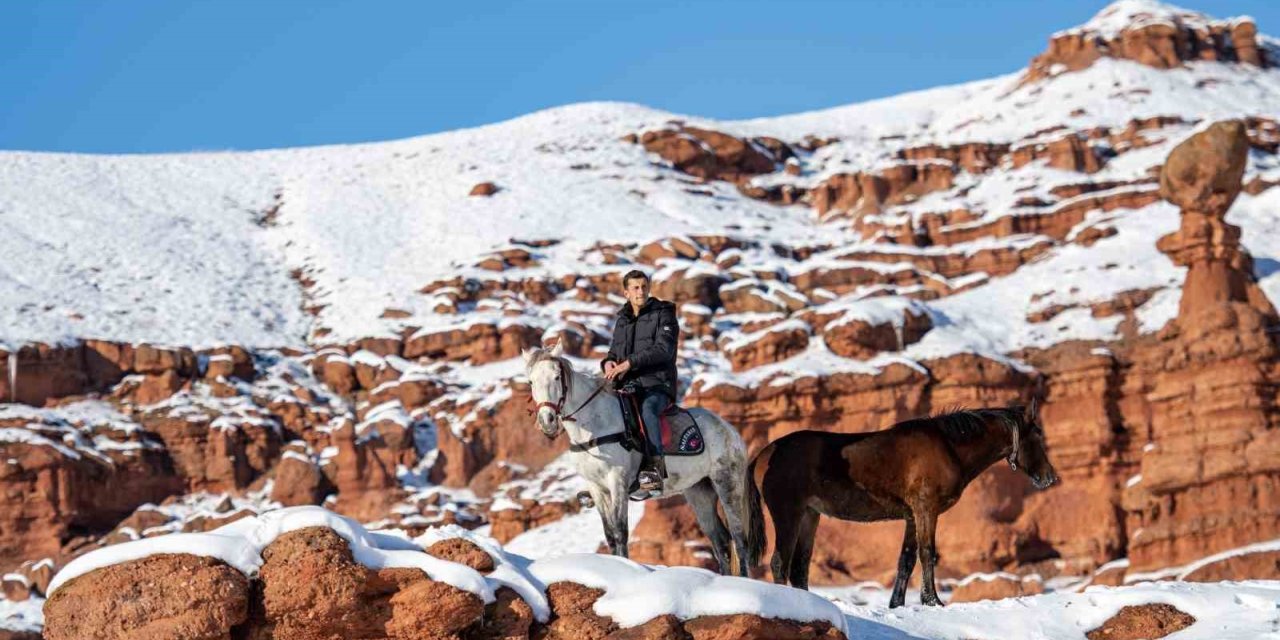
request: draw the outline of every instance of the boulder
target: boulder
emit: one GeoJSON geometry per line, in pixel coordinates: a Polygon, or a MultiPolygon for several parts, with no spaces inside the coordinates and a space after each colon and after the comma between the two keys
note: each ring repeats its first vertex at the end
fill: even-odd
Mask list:
{"type": "Polygon", "coordinates": [[[494,563],[492,557],[475,543],[463,538],[447,538],[431,545],[425,550],[427,554],[446,560],[465,565],[482,573],[487,573],[494,570],[494,563]]]}
{"type": "Polygon", "coordinates": [[[1194,624],[1195,618],[1171,605],[1162,603],[1122,607],[1120,611],[1098,627],[1086,633],[1087,640],[1155,640],[1173,634],[1194,624]]]}
{"type": "Polygon", "coordinates": [[[320,505],[328,493],[329,483],[317,465],[310,461],[296,456],[284,456],[275,467],[271,499],[280,503],[285,507],[305,505],[320,505]]]}
{"type": "Polygon", "coordinates": [[[144,637],[184,640],[204,640],[229,637],[233,628],[247,620],[250,595],[249,581],[238,571],[215,559],[181,554],[163,554],[110,566],[79,577],[63,585],[46,601],[44,637],[50,640],[109,640],[144,637]]]}

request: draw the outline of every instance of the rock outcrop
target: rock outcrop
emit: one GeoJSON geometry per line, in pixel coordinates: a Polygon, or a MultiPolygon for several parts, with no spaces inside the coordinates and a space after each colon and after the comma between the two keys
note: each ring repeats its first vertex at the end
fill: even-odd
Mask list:
{"type": "Polygon", "coordinates": [[[1056,34],[1050,40],[1048,50],[1033,59],[1023,81],[1030,82],[1066,72],[1078,71],[1105,57],[1128,60],[1159,69],[1175,68],[1188,62],[1206,60],[1233,61],[1257,67],[1270,65],[1258,43],[1256,25],[1251,19],[1215,21],[1151,2],[1114,3],[1085,26],[1056,34]]]}
{"type": "MultiPolygon", "coordinates": [[[[299,638],[435,639],[462,638],[505,640],[568,638],[739,639],[838,640],[845,636],[826,622],[801,622],[743,614],[697,617],[685,620],[667,614],[626,629],[593,611],[593,605],[605,592],[569,582],[553,582],[546,591],[551,614],[542,622],[513,588],[499,587],[488,605],[477,595],[429,577],[423,570],[401,568],[371,569],[356,562],[348,542],[328,527],[308,527],[279,535],[262,553],[263,565],[252,580],[219,560],[183,554],[155,555],[91,571],[62,585],[45,604],[45,637],[53,639],[112,640],[135,637],[140,632],[177,640],[299,638]]],[[[466,565],[484,575],[496,568],[489,554],[468,540],[444,539],[427,548],[425,554],[466,565]]]]}
{"type": "Polygon", "coordinates": [[[674,128],[644,132],[638,139],[645,149],[660,156],[682,172],[707,180],[722,180],[738,182],[755,175],[771,172],[794,153],[783,143],[775,139],[741,139],[719,132],[696,127],[678,126],[674,128]]]}
{"type": "Polygon", "coordinates": [[[1086,633],[1087,640],[1155,640],[1170,635],[1193,625],[1197,621],[1194,617],[1168,604],[1159,603],[1123,607],[1116,615],[1104,622],[1101,626],[1086,633]]]}
{"type": "Polygon", "coordinates": [[[44,637],[50,640],[100,640],[143,636],[190,640],[231,637],[232,630],[246,621],[249,613],[250,589],[248,580],[238,571],[217,560],[183,554],[154,556],[104,568],[83,579],[73,581],[55,592],[46,603],[46,619],[44,637]]]}

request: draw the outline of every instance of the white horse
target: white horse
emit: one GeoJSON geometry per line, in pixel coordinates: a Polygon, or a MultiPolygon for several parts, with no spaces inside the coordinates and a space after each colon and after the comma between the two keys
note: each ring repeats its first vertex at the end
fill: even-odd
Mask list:
{"type": "MultiPolygon", "coordinates": [[[[641,451],[625,449],[618,439],[624,429],[623,417],[616,394],[601,376],[585,374],[575,370],[558,345],[549,350],[533,349],[523,352],[533,400],[537,403],[536,424],[549,440],[565,431],[572,446],[567,458],[589,485],[589,492],[603,521],[606,539],[614,556],[628,556],[628,490],[642,463],[641,451]]],[[[663,497],[682,493],[695,512],[700,529],[708,537],[722,574],[730,574],[736,564],[738,575],[747,576],[747,567],[757,565],[765,541],[758,494],[749,490],[752,481],[747,477],[746,447],[737,430],[713,413],[701,408],[690,408],[705,441],[703,453],[689,456],[667,456],[663,497]],[[717,514],[717,499],[722,506],[728,526],[717,514]]]]}

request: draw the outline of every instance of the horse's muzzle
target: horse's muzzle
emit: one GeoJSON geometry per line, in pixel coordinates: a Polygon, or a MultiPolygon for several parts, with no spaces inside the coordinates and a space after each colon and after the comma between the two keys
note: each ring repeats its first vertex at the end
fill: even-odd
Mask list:
{"type": "Polygon", "coordinates": [[[1046,489],[1055,484],[1061,479],[1059,477],[1055,472],[1051,471],[1046,474],[1032,478],[1033,484],[1036,488],[1041,490],[1046,489]]]}

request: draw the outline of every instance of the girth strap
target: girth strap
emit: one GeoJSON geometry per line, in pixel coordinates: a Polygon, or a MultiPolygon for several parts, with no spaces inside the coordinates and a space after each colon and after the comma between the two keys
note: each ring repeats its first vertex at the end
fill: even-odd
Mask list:
{"type": "Polygon", "coordinates": [[[628,448],[626,444],[626,436],[625,431],[604,436],[594,437],[582,444],[571,443],[569,449],[572,452],[585,452],[599,447],[606,444],[616,443],[622,443],[624,448],[628,448]]]}

